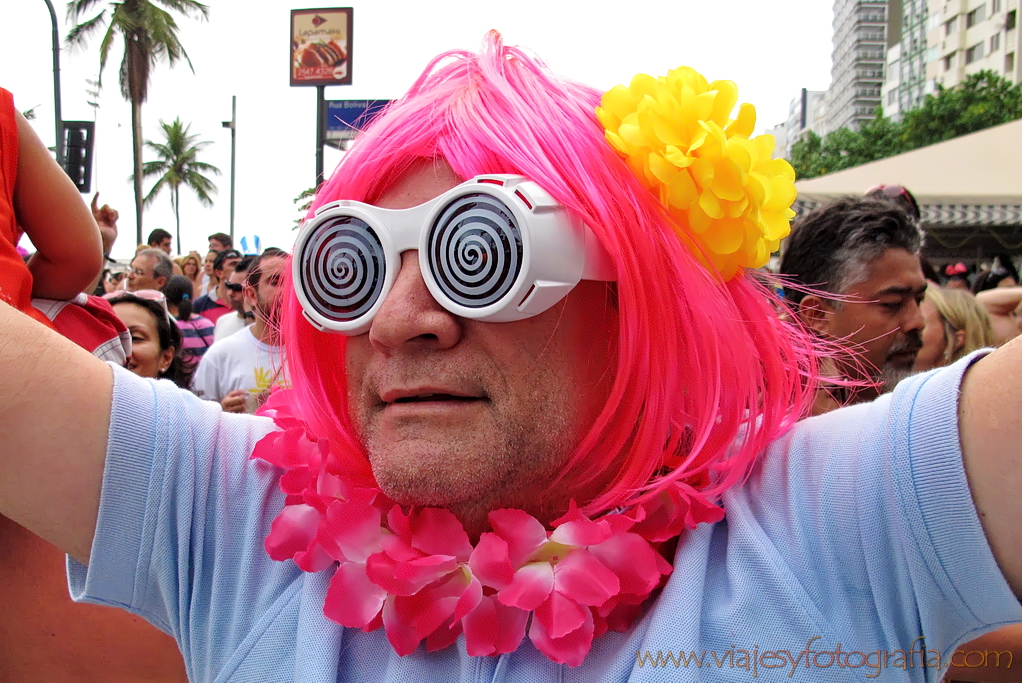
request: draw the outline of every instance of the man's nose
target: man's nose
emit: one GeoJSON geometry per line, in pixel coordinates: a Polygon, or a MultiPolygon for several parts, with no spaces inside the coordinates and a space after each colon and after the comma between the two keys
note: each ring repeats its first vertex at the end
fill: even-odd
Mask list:
{"type": "Polygon", "coordinates": [[[374,317],[369,333],[370,342],[376,350],[386,355],[398,350],[441,349],[450,348],[459,342],[462,333],[461,320],[442,307],[432,296],[423,280],[416,250],[402,252],[400,269],[392,287],[383,304],[374,317]]]}
{"type": "Polygon", "coordinates": [[[924,321],[919,302],[914,299],[906,306],[905,313],[905,319],[902,324],[902,330],[906,332],[913,330],[921,331],[924,326],[924,321]]]}

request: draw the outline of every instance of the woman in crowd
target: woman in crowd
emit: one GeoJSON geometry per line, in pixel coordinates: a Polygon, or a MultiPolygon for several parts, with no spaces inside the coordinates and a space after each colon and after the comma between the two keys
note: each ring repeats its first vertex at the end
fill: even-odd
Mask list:
{"type": "Polygon", "coordinates": [[[913,369],[918,372],[948,365],[977,349],[996,346],[989,316],[973,295],[960,289],[941,289],[931,284],[927,289],[924,299],[920,306],[924,321],[923,336],[923,347],[918,353],[913,369]]]}
{"type": "Polygon", "coordinates": [[[117,315],[130,331],[133,351],[127,362],[127,369],[141,377],[169,379],[182,388],[189,388],[194,365],[186,361],[182,353],[182,336],[176,325],[172,323],[166,299],[162,293],[155,290],[141,290],[133,293],[117,293],[106,297],[117,315]]]}
{"type": "Polygon", "coordinates": [[[202,260],[196,252],[190,252],[189,254],[179,257],[176,261],[180,266],[182,270],[183,276],[187,278],[194,288],[191,293],[192,299],[197,298],[200,294],[201,282],[203,270],[202,260]]]}
{"type": "Polygon", "coordinates": [[[186,276],[174,275],[162,290],[167,300],[168,309],[176,322],[182,338],[182,354],[185,360],[197,362],[214,340],[214,323],[201,315],[192,313],[192,284],[186,276]]]}
{"type": "Polygon", "coordinates": [[[210,250],[207,254],[203,262],[203,267],[201,281],[206,286],[200,286],[196,293],[196,298],[210,294],[216,290],[219,280],[215,274],[213,268],[216,258],[220,253],[215,250],[210,250]]]}

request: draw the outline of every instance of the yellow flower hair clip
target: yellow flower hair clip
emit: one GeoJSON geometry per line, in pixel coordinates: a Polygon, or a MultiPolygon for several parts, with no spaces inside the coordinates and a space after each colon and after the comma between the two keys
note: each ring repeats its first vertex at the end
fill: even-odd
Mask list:
{"type": "Polygon", "coordinates": [[[796,197],[794,170],[786,160],[772,158],[774,139],[767,133],[750,139],[755,123],[755,107],[742,103],[736,118],[729,118],[738,100],[737,86],[731,81],[708,82],[701,74],[688,67],[680,67],[657,79],[643,73],[635,76],[628,87],[619,84],[605,94],[596,113],[610,144],[623,155],[635,174],[659,199],[675,223],[679,239],[704,263],[728,280],[745,268],[762,267],[790,230],[790,219],[795,215],[790,207],[796,197]]]}

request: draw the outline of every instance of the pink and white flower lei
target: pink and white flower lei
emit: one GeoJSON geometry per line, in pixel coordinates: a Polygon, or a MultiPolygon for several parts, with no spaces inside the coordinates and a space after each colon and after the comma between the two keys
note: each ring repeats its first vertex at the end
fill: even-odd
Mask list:
{"type": "Polygon", "coordinates": [[[574,506],[549,529],[523,510],[501,509],[488,513],[493,532],[483,533],[474,547],[459,520],[445,508],[403,508],[389,500],[379,489],[364,459],[334,453],[325,438],[317,438],[293,412],[287,390],[276,391],[259,413],[272,417],[280,429],[261,439],[250,456],[287,470],[279,479],[287,503],[273,523],[264,545],[272,560],[292,560],[306,573],[335,568],[324,602],[324,615],[340,625],[369,632],[382,627],[398,655],[411,654],[424,639],[428,652],[446,648],[464,633],[469,656],[497,655],[516,651],[527,632],[533,644],[552,661],[577,666],[583,661],[594,639],[609,630],[627,631],[643,610],[643,604],[673,570],[658,550],[660,545],[702,522],[718,522],[725,513],[682,482],[646,502],[591,519],[574,506]]]}

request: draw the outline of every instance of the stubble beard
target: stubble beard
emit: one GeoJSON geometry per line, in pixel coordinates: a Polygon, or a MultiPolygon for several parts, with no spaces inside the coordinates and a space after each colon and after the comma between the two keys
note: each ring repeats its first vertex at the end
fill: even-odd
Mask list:
{"type": "Polygon", "coordinates": [[[419,440],[411,447],[385,442],[371,424],[360,440],[364,443],[378,484],[386,495],[401,505],[446,508],[458,517],[473,540],[490,528],[487,516],[492,509],[521,508],[547,524],[566,510],[567,498],[549,491],[549,485],[560,472],[575,443],[570,417],[564,408],[549,410],[534,404],[530,412],[519,419],[494,411],[490,424],[455,435],[442,443],[419,440]]]}

